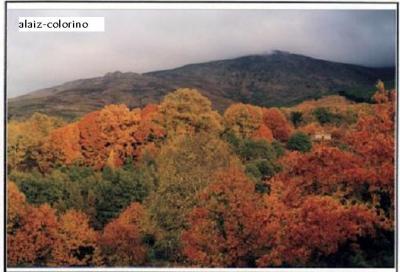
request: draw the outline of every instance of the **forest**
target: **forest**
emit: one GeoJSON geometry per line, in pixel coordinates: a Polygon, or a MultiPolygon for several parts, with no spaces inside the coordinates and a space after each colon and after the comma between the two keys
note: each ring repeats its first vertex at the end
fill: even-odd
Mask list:
{"type": "Polygon", "coordinates": [[[166,95],[160,103],[132,109],[124,105],[109,105],[68,122],[59,117],[36,113],[25,119],[9,121],[7,125],[7,267],[394,267],[394,234],[395,90],[386,90],[383,82],[378,82],[371,102],[356,103],[339,96],[330,96],[304,102],[293,107],[269,108],[239,103],[232,104],[222,113],[214,110],[209,99],[193,89],[179,89],[166,95]]]}

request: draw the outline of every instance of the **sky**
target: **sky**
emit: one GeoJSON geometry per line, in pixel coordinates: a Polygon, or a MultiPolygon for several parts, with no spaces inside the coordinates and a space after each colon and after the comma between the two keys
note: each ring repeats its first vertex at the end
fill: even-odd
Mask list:
{"type": "Polygon", "coordinates": [[[55,86],[71,80],[101,76],[107,73],[116,71],[141,73],[178,67],[186,64],[233,58],[246,55],[267,53],[273,50],[281,50],[327,60],[377,67],[393,66],[395,62],[396,36],[395,11],[385,10],[62,10],[8,10],[7,49],[7,97],[15,97],[38,89],[55,86]],[[105,16],[105,32],[92,33],[18,32],[18,16],[105,16]]]}

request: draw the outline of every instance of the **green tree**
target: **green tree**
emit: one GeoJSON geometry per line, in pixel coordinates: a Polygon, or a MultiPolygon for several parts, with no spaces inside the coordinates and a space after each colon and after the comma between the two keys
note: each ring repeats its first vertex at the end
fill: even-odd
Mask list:
{"type": "Polygon", "coordinates": [[[266,141],[264,140],[256,140],[246,139],[242,141],[237,150],[237,153],[243,161],[250,161],[256,159],[262,159],[275,160],[277,159],[277,155],[273,146],[266,141]]]}
{"type": "Polygon", "coordinates": [[[228,145],[217,138],[205,133],[201,133],[193,135],[182,135],[167,143],[163,146],[157,159],[157,165],[159,181],[159,185],[157,189],[146,202],[150,212],[151,218],[163,233],[163,239],[156,242],[155,247],[158,249],[156,255],[174,260],[179,257],[179,236],[186,223],[188,211],[195,205],[195,196],[211,182],[212,174],[218,169],[227,167],[231,165],[240,165],[240,161],[232,154],[228,145]]]}
{"type": "Polygon", "coordinates": [[[141,168],[136,168],[132,166],[128,166],[120,169],[113,169],[106,167],[102,172],[102,180],[96,184],[94,191],[96,207],[96,218],[98,222],[98,227],[101,227],[112,219],[118,216],[118,214],[132,202],[142,202],[154,188],[155,182],[148,170],[141,168]]]}
{"type": "Polygon", "coordinates": [[[322,107],[318,107],[312,113],[317,120],[321,125],[328,124],[339,124],[341,123],[343,118],[340,114],[331,112],[328,108],[322,107]]]}
{"type": "Polygon", "coordinates": [[[301,132],[295,132],[289,139],[287,145],[290,150],[300,151],[302,152],[306,152],[310,151],[312,147],[312,143],[310,138],[311,137],[306,134],[301,132]]]}
{"type": "Polygon", "coordinates": [[[294,126],[297,128],[299,125],[303,120],[303,113],[298,111],[294,111],[290,113],[290,118],[294,126]]]}
{"type": "Polygon", "coordinates": [[[14,171],[10,173],[10,177],[25,195],[29,203],[38,205],[47,203],[60,212],[64,212],[69,209],[73,209],[85,212],[90,218],[90,223],[97,229],[102,228],[110,219],[114,218],[126,207],[133,201],[142,202],[155,187],[156,182],[154,170],[146,165],[136,166],[132,164],[128,164],[123,167],[116,169],[106,168],[101,172],[95,171],[88,167],[74,166],[55,169],[45,175],[37,171],[29,172],[22,172],[14,171]]]}
{"type": "Polygon", "coordinates": [[[267,178],[271,177],[281,170],[281,167],[277,161],[278,157],[282,156],[284,152],[283,145],[274,140],[270,145],[266,140],[240,139],[234,133],[226,132],[223,137],[231,146],[234,151],[240,158],[245,167],[245,172],[256,184],[256,190],[261,193],[266,193],[268,189],[264,181],[267,178]]]}

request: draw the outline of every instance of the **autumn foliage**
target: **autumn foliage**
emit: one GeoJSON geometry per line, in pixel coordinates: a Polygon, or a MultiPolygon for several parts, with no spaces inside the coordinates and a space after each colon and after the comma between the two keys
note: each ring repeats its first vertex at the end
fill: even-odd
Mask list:
{"type": "Polygon", "coordinates": [[[47,116],[39,113],[35,113],[28,119],[22,122],[14,121],[10,121],[8,125],[7,145],[7,163],[9,168],[18,169],[23,169],[30,166],[29,160],[36,159],[37,153],[37,149],[45,142],[45,138],[55,129],[60,127],[66,124],[61,119],[47,116]]]}
{"type": "Polygon", "coordinates": [[[132,109],[124,105],[108,105],[67,124],[58,118],[37,114],[24,121],[10,121],[7,154],[7,266],[12,267],[135,267],[139,266],[254,267],[392,267],[394,262],[395,176],[395,92],[386,90],[380,82],[371,103],[355,103],[338,96],[304,102],[291,108],[269,108],[239,103],[230,105],[223,114],[213,110],[211,101],[193,89],[180,89],[167,95],[160,103],[132,109]]]}
{"type": "Polygon", "coordinates": [[[58,266],[97,266],[103,264],[100,256],[100,252],[97,245],[98,233],[93,230],[89,225],[88,215],[74,210],[69,210],[59,218],[57,233],[57,241],[53,246],[53,252],[52,252],[54,264],[58,266]]]}
{"type": "Polygon", "coordinates": [[[36,207],[25,202],[25,196],[18,191],[13,183],[9,181],[8,196],[10,203],[14,203],[8,208],[9,223],[7,231],[7,253],[9,266],[76,266],[101,265],[102,261],[97,248],[97,233],[89,226],[87,215],[73,210],[68,211],[59,217],[56,214],[56,210],[46,204],[36,207]]]}
{"type": "Polygon", "coordinates": [[[37,207],[27,206],[27,209],[24,214],[20,219],[20,224],[13,233],[7,236],[7,243],[8,249],[7,253],[8,259],[8,264],[11,266],[25,265],[38,266],[42,266],[46,265],[52,261],[52,250],[53,246],[57,241],[57,228],[58,224],[55,210],[45,203],[44,205],[37,207]]]}
{"type": "Polygon", "coordinates": [[[279,109],[274,108],[266,109],[268,108],[264,109],[263,110],[262,114],[263,122],[272,132],[274,138],[283,142],[287,141],[293,130],[283,113],[278,110],[279,109]]]}
{"type": "MultiPolygon", "coordinates": [[[[374,224],[377,219],[374,213],[365,206],[361,205],[354,205],[348,206],[342,205],[339,201],[332,197],[326,196],[307,196],[299,206],[293,208],[284,204],[272,196],[266,198],[266,205],[272,205],[272,222],[280,226],[274,229],[273,238],[268,246],[270,249],[256,261],[258,266],[280,266],[284,265],[297,266],[305,266],[313,258],[334,253],[338,250],[340,245],[347,241],[356,241],[357,237],[374,233],[374,224]]],[[[267,233],[270,233],[267,228],[267,233]]]]}
{"type": "Polygon", "coordinates": [[[164,135],[163,129],[152,121],[158,107],[152,106],[148,106],[142,110],[138,109],[129,110],[125,105],[110,105],[101,110],[86,115],[79,121],[53,131],[49,136],[46,142],[42,147],[38,160],[40,169],[44,171],[59,164],[70,165],[75,162],[90,166],[96,169],[101,169],[106,165],[113,167],[121,166],[127,158],[134,158],[139,156],[141,149],[147,144],[164,135]]]}
{"type": "Polygon", "coordinates": [[[183,251],[190,260],[195,264],[210,267],[247,267],[253,260],[249,259],[265,241],[261,235],[260,230],[266,222],[263,221],[262,204],[261,197],[255,193],[254,184],[239,170],[234,168],[219,172],[215,175],[215,181],[209,185],[199,197],[199,203],[190,215],[190,228],[182,234],[183,247],[183,251]]]}
{"type": "Polygon", "coordinates": [[[238,103],[240,104],[234,104],[227,109],[224,114],[225,123],[227,128],[243,138],[253,138],[264,139],[268,141],[275,139],[282,141],[287,141],[292,132],[292,129],[284,114],[275,108],[262,108],[251,105],[238,103]]]}
{"type": "Polygon", "coordinates": [[[115,219],[105,226],[99,242],[102,252],[105,257],[106,264],[120,266],[131,266],[142,265],[146,260],[147,248],[142,242],[141,220],[143,220],[145,209],[138,203],[133,203],[128,207],[115,219]]]}
{"type": "Polygon", "coordinates": [[[369,186],[369,190],[373,195],[373,201],[376,206],[380,208],[386,208],[386,212],[389,212],[391,217],[393,217],[394,203],[394,183],[395,143],[394,139],[395,117],[395,95],[394,91],[391,92],[384,90],[382,86],[374,96],[376,103],[374,106],[374,115],[362,115],[355,127],[355,129],[347,133],[345,142],[349,145],[351,149],[363,162],[364,167],[373,172],[373,176],[370,179],[369,186]],[[384,207],[383,200],[384,194],[387,194],[390,199],[390,207],[384,207]]]}

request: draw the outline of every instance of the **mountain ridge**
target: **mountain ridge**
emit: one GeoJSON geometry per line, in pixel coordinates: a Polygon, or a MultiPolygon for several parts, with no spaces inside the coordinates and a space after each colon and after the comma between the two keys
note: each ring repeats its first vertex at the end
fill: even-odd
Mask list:
{"type": "Polygon", "coordinates": [[[27,116],[36,111],[52,115],[59,115],[69,119],[77,117],[111,103],[123,103],[131,107],[141,107],[149,103],[157,103],[168,93],[178,88],[196,88],[211,100],[214,108],[221,111],[233,103],[241,102],[250,103],[261,106],[289,106],[312,98],[316,98],[327,95],[343,93],[348,90],[370,88],[378,79],[387,80],[394,80],[394,67],[376,68],[328,61],[280,51],[276,51],[271,54],[241,56],[236,58],[189,64],[171,69],[143,73],[125,72],[112,72],[99,77],[73,80],[56,86],[42,89],[17,97],[9,99],[8,110],[9,118],[18,118],[27,116]]]}

